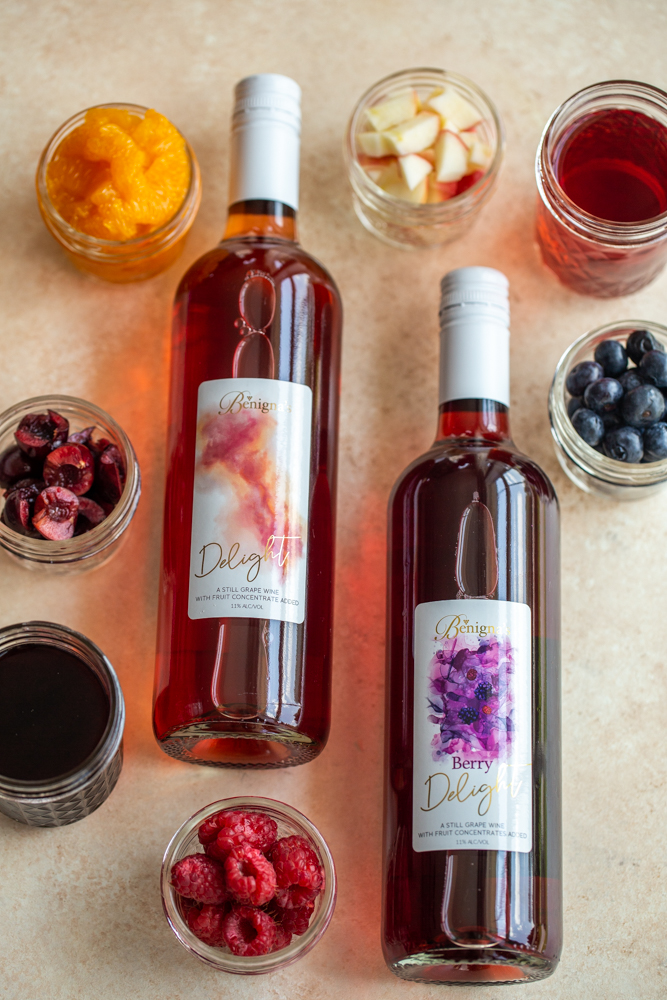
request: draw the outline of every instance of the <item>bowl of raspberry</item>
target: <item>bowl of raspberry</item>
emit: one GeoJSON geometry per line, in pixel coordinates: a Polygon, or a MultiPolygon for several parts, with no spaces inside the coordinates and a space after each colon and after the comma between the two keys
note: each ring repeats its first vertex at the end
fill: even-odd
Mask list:
{"type": "Polygon", "coordinates": [[[141,477],[135,453],[125,432],[107,413],[91,403],[64,395],[31,398],[13,406],[0,415],[0,548],[23,567],[62,573],[97,567],[108,560],[118,549],[136,509],[141,491],[141,477]]]}
{"type": "Polygon", "coordinates": [[[162,901],[166,919],[180,943],[203,962],[219,970],[242,975],[257,975],[271,972],[297,961],[321,939],[332,917],[336,899],[336,876],[332,856],[322,835],[306,817],[287,804],[263,797],[239,797],[213,802],[187,820],[174,835],[164,854],[161,876],[162,901]]]}
{"type": "Polygon", "coordinates": [[[549,409],[554,446],[561,466],[572,481],[586,492],[616,500],[638,500],[661,490],[667,483],[667,326],[643,320],[622,320],[592,330],[575,341],[562,356],[557,366],[549,397],[549,409]]]}

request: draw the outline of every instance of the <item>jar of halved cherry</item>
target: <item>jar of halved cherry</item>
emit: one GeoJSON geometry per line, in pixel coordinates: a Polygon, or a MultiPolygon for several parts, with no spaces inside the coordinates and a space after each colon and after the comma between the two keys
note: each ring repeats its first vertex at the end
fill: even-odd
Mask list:
{"type": "Polygon", "coordinates": [[[117,549],[137,506],[141,487],[138,463],[127,435],[107,413],[92,404],[67,396],[46,396],[29,399],[12,407],[0,416],[0,546],[16,561],[27,568],[43,567],[60,572],[92,568],[106,561],[117,549]]]}
{"type": "Polygon", "coordinates": [[[321,834],[306,817],[288,805],[268,798],[242,797],[215,802],[195,814],[176,832],[164,855],[161,884],[163,905],[168,922],[182,945],[207,964],[226,972],[251,975],[272,972],[299,959],[318,942],[331,920],[336,900],[336,878],[332,856],[321,834]]]}

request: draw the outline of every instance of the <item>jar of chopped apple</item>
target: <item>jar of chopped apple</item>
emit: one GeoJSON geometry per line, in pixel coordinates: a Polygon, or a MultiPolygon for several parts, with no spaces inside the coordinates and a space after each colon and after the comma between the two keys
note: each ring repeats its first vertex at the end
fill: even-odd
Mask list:
{"type": "Polygon", "coordinates": [[[378,82],[361,97],[350,119],[345,142],[345,154],[355,210],[363,225],[386,243],[406,249],[439,245],[454,240],[467,231],[495,188],[504,151],[504,130],[497,110],[487,95],[473,83],[460,75],[437,69],[424,68],[401,71],[378,82]]]}

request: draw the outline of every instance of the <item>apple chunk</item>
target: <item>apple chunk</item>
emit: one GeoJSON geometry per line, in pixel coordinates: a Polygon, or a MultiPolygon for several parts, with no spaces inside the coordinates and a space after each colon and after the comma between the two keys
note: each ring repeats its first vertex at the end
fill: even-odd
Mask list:
{"type": "Polygon", "coordinates": [[[466,146],[470,151],[475,143],[479,141],[476,133],[473,129],[472,131],[463,131],[458,133],[460,139],[466,146]]]}
{"type": "Polygon", "coordinates": [[[440,128],[440,121],[437,115],[425,112],[408,121],[402,123],[384,133],[397,155],[402,156],[412,153],[418,153],[432,145],[440,128]]]}
{"type": "Polygon", "coordinates": [[[468,158],[469,167],[469,171],[472,172],[479,169],[486,170],[490,164],[492,157],[492,151],[490,147],[478,140],[471,147],[468,158]]]}
{"type": "Polygon", "coordinates": [[[426,106],[439,114],[445,125],[454,124],[461,131],[471,128],[482,120],[482,116],[472,104],[451,87],[447,85],[441,93],[433,95],[426,101],[426,106]]]}
{"type": "Polygon", "coordinates": [[[388,166],[376,182],[379,187],[392,197],[415,204],[421,204],[426,202],[428,194],[428,183],[425,177],[411,190],[402,175],[397,162],[388,166]]]}
{"type": "Polygon", "coordinates": [[[437,182],[433,173],[428,179],[428,203],[440,203],[449,200],[457,194],[458,182],[437,182]]]}
{"type": "Polygon", "coordinates": [[[366,110],[366,118],[377,132],[381,132],[409,119],[416,116],[419,110],[419,100],[415,91],[411,90],[397,95],[382,103],[366,110]]]}
{"type": "Polygon", "coordinates": [[[399,166],[404,179],[410,190],[412,191],[417,187],[420,182],[432,172],[433,168],[432,164],[418,154],[409,154],[399,158],[399,166]]]}
{"type": "Polygon", "coordinates": [[[436,181],[441,182],[457,181],[465,175],[468,167],[468,152],[467,148],[457,135],[447,131],[442,131],[439,136],[435,147],[436,163],[436,181]]]}
{"type": "Polygon", "coordinates": [[[391,144],[381,132],[370,131],[356,134],[356,143],[358,152],[372,158],[383,157],[387,155],[391,155],[394,151],[391,144]]]}

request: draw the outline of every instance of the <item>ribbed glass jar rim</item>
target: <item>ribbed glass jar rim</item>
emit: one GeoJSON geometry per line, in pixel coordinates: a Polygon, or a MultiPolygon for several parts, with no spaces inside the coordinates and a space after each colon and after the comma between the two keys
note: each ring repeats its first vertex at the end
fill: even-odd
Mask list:
{"type": "Polygon", "coordinates": [[[22,418],[29,413],[53,410],[68,418],[73,418],[84,427],[93,425],[119,446],[125,464],[126,482],[119,502],[101,523],[86,533],[61,541],[54,541],[43,538],[33,538],[20,534],[0,521],[0,546],[17,557],[37,563],[56,564],[82,563],[114,543],[128,526],[135,512],[141,492],[141,476],[135,452],[127,435],[111,416],[92,403],[65,395],[50,395],[31,398],[16,404],[0,414],[0,451],[7,446],[22,418]]]}
{"type": "Polygon", "coordinates": [[[624,223],[601,219],[583,210],[566,194],[557,177],[558,159],[565,140],[585,117],[601,110],[624,109],[639,111],[655,119],[667,130],[667,93],[654,86],[631,80],[611,80],[592,85],[577,92],[557,108],[548,121],[542,134],[536,156],[536,181],[540,197],[553,216],[574,234],[606,247],[626,250],[634,246],[642,246],[661,240],[667,233],[667,212],[641,223],[624,223]]]}
{"type": "Polygon", "coordinates": [[[332,855],[323,836],[310,820],[292,806],[270,798],[254,796],[238,796],[214,802],[197,812],[176,831],[165,851],[161,872],[161,887],[163,907],[169,925],[182,945],[201,960],[219,970],[244,975],[258,975],[268,973],[291,964],[301,958],[319,941],[329,924],[335,907],[337,891],[336,873],[332,855]],[[170,882],[171,869],[176,861],[202,848],[198,840],[198,829],[205,820],[218,811],[240,809],[265,813],[277,821],[281,837],[280,827],[282,822],[290,833],[302,836],[309,842],[317,854],[324,871],[324,890],[318,898],[308,928],[303,935],[295,936],[286,948],[260,956],[238,956],[206,944],[194,935],[180,913],[177,902],[178,897],[170,882]]]}
{"type": "Polygon", "coordinates": [[[123,694],[116,674],[110,662],[96,644],[82,634],[63,625],[40,621],[29,621],[8,626],[0,629],[0,656],[17,647],[34,643],[63,649],[83,661],[96,675],[101,682],[109,699],[109,718],[104,733],[92,754],[76,768],[65,774],[43,781],[20,781],[0,774],[0,796],[19,802],[68,797],[86,786],[107,767],[118,751],[122,739],[125,720],[125,710],[123,694]]]}
{"type": "Polygon", "coordinates": [[[121,261],[126,265],[142,261],[155,255],[178,241],[190,228],[198,209],[201,198],[201,182],[198,162],[190,145],[183,135],[190,167],[190,179],[188,189],[180,207],[169,220],[153,232],[124,241],[106,240],[82,233],[75,229],[59,214],[49,196],[46,175],[48,165],[61,141],[83,122],[88,111],[104,108],[122,110],[144,117],[149,108],[133,104],[112,102],[87,108],[68,119],[52,136],[41,155],[36,175],[36,184],[38,200],[45,223],[52,233],[71,251],[98,262],[121,261]]]}
{"type": "Polygon", "coordinates": [[[588,332],[578,339],[567,349],[558,362],[549,395],[549,410],[552,434],[555,442],[572,461],[591,477],[616,486],[637,487],[654,486],[667,481],[667,459],[648,463],[629,464],[612,459],[597,451],[585,442],[576,431],[567,412],[568,395],[565,384],[568,373],[579,362],[592,359],[595,348],[601,341],[609,339],[626,340],[629,333],[636,329],[647,329],[667,348],[667,326],[644,320],[627,319],[605,325],[588,332]]]}
{"type": "Polygon", "coordinates": [[[432,67],[423,67],[396,72],[380,80],[365,92],[359,100],[349,121],[344,143],[344,154],[350,182],[354,191],[361,200],[377,211],[392,218],[397,224],[407,226],[431,226],[458,220],[475,211],[490,194],[502,163],[505,145],[504,128],[497,108],[485,92],[469,79],[456,73],[432,67]],[[495,141],[492,161],[483,177],[464,192],[442,203],[413,205],[386,193],[373,182],[359,162],[357,157],[355,137],[362,123],[365,110],[390,93],[406,87],[437,87],[450,84],[477,108],[490,123],[495,141]]]}

